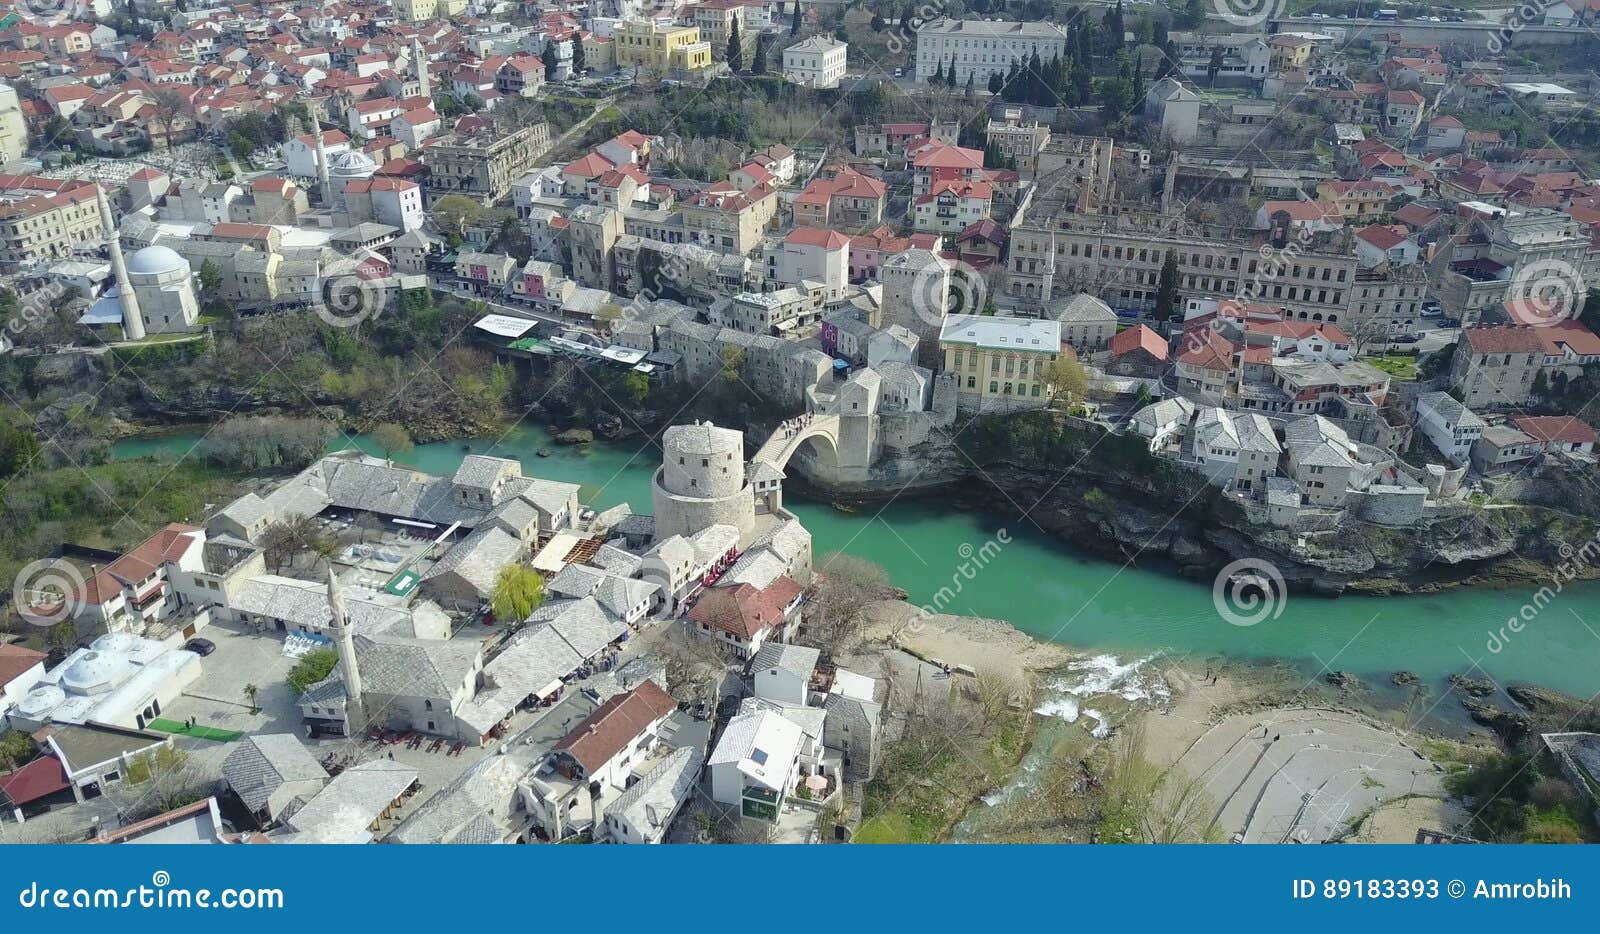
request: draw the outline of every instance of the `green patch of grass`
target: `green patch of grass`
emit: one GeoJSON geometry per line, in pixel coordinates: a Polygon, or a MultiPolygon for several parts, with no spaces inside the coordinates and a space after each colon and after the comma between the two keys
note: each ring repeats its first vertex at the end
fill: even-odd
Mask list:
{"type": "Polygon", "coordinates": [[[148,729],[217,742],[232,742],[242,737],[244,733],[199,725],[190,728],[183,723],[162,718],[157,718],[147,723],[148,729]]]}
{"type": "Polygon", "coordinates": [[[1397,379],[1404,380],[1414,380],[1417,376],[1417,356],[1394,354],[1388,354],[1361,358],[1366,362],[1397,379]]]}
{"type": "Polygon", "coordinates": [[[852,840],[860,844],[900,844],[933,842],[926,826],[909,815],[898,812],[888,812],[879,815],[864,823],[852,840]]]}

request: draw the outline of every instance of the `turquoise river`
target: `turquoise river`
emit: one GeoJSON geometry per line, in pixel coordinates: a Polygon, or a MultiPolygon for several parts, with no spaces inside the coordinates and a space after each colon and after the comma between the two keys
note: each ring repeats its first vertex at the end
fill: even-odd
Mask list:
{"type": "MultiPolygon", "coordinates": [[[[1314,673],[1322,669],[1351,671],[1369,684],[1387,686],[1390,674],[1403,668],[1436,685],[1451,673],[1470,671],[1475,662],[1500,683],[1529,682],[1587,697],[1600,689],[1600,584],[1574,585],[1552,598],[1517,632],[1498,633],[1534,599],[1534,588],[1449,590],[1435,595],[1395,597],[1344,596],[1335,600],[1291,593],[1280,615],[1247,628],[1229,624],[1214,610],[1209,583],[1190,582],[1158,569],[1132,568],[1082,555],[1018,517],[957,511],[939,498],[905,499],[852,513],[791,497],[789,504],[811,532],[817,557],[839,550],[877,561],[920,604],[951,583],[963,561],[1004,529],[1009,540],[942,611],[1002,619],[1033,635],[1085,650],[1134,658],[1160,652],[1186,659],[1282,660],[1314,673]]],[[[639,512],[650,512],[649,480],[660,459],[658,448],[598,443],[581,449],[556,445],[540,427],[518,427],[502,438],[420,445],[399,460],[426,472],[449,474],[469,451],[520,458],[528,474],[583,484],[586,502],[602,508],[626,501],[639,512]]],[[[201,436],[191,433],[121,441],[114,456],[172,458],[188,455],[201,436]]]]}

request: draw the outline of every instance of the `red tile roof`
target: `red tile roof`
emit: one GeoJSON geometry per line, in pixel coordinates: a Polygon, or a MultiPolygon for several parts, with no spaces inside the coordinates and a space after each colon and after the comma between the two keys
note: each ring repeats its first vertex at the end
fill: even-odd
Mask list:
{"type": "Polygon", "coordinates": [[[5,686],[46,658],[45,654],[23,646],[10,644],[0,644],[0,687],[5,686]]]}
{"type": "Polygon", "coordinates": [[[828,228],[797,227],[785,237],[784,242],[807,246],[815,246],[827,249],[838,249],[847,246],[850,241],[848,237],[842,233],[828,228]]]}
{"type": "Polygon", "coordinates": [[[1586,423],[1572,416],[1517,416],[1512,419],[1519,430],[1535,440],[1542,442],[1593,443],[1598,439],[1595,430],[1586,423]]]}
{"type": "Polygon", "coordinates": [[[747,583],[731,587],[717,587],[705,592],[688,614],[690,619],[747,640],[753,638],[765,630],[781,625],[784,610],[801,592],[799,585],[786,576],[781,576],[762,591],[747,583]]]}
{"type": "Polygon", "coordinates": [[[1544,351],[1545,345],[1534,329],[1522,327],[1476,327],[1467,329],[1463,333],[1471,350],[1476,353],[1536,353],[1544,351]]]}
{"type": "Polygon", "coordinates": [[[1110,340],[1110,349],[1113,357],[1119,357],[1137,350],[1144,350],[1162,363],[1168,359],[1168,343],[1147,326],[1141,324],[1120,332],[1110,340]]]}
{"type": "Polygon", "coordinates": [[[11,772],[0,776],[0,795],[14,805],[26,804],[67,788],[69,784],[69,779],[61,762],[52,756],[43,756],[11,772]]]}
{"type": "Polygon", "coordinates": [[[556,751],[565,751],[591,776],[636,739],[654,722],[672,713],[676,708],[676,702],[652,680],[646,680],[633,690],[614,696],[595,709],[555,746],[556,751]]]}
{"type": "Polygon", "coordinates": [[[1190,330],[1184,337],[1184,347],[1179,356],[1179,362],[1189,366],[1212,370],[1231,371],[1233,367],[1232,358],[1235,349],[1232,343],[1225,338],[1208,328],[1190,330]]]}

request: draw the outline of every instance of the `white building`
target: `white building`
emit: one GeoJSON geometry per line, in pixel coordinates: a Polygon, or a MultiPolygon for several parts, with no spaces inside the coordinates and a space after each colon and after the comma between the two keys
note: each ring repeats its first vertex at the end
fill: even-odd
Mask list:
{"type": "MultiPolygon", "coordinates": [[[[319,169],[315,136],[308,133],[290,140],[283,146],[288,174],[302,180],[313,180],[319,177],[319,169]]],[[[322,130],[324,150],[329,158],[350,151],[349,137],[341,130],[322,130]]]]}
{"type": "Polygon", "coordinates": [[[123,632],[102,634],[87,648],[79,648],[39,679],[10,712],[9,719],[14,728],[35,730],[49,722],[61,724],[92,724],[141,730],[201,675],[200,656],[184,649],[170,649],[161,642],[123,632]]]}
{"type": "Polygon", "coordinates": [[[188,261],[167,246],[153,245],[136,251],[127,261],[128,278],[137,301],[146,334],[174,333],[192,331],[197,327],[199,308],[195,293],[192,270],[188,261]]]}
{"type": "Polygon", "coordinates": [[[1013,62],[1027,61],[1035,52],[1044,63],[1066,54],[1066,31],[1056,24],[1042,22],[1012,22],[940,18],[924,24],[917,30],[916,51],[916,79],[925,82],[939,70],[948,74],[950,67],[955,67],[956,83],[963,86],[971,75],[975,86],[986,89],[990,74],[1006,75],[1013,62]]]}
{"type": "Polygon", "coordinates": [[[847,44],[828,36],[816,35],[785,49],[783,60],[783,76],[787,80],[805,87],[820,88],[836,88],[846,72],[847,44]]]}
{"type": "Polygon", "coordinates": [[[1416,402],[1416,429],[1428,439],[1441,454],[1450,459],[1453,465],[1462,466],[1469,462],[1473,445],[1483,436],[1485,424],[1475,413],[1445,392],[1421,393],[1416,402]]]}
{"type": "MultiPolygon", "coordinates": [[[[815,745],[799,725],[775,712],[760,710],[742,714],[729,722],[708,762],[713,801],[738,809],[742,817],[775,821],[786,797],[795,788],[799,773],[799,762],[808,745],[815,745]]],[[[811,748],[810,754],[815,757],[820,750],[811,748]]]]}

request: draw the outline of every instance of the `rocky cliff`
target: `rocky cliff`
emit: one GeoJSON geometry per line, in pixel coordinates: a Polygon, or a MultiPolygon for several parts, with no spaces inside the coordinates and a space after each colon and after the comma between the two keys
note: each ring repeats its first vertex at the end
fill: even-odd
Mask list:
{"type": "MultiPolygon", "coordinates": [[[[1548,581],[1559,569],[1578,578],[1600,578],[1600,567],[1591,566],[1576,552],[1596,536],[1597,520],[1538,503],[1502,503],[1454,506],[1405,529],[1379,526],[1346,516],[1337,527],[1324,531],[1293,531],[1252,523],[1238,507],[1215,494],[1199,475],[1177,468],[1154,472],[1109,466],[1090,456],[1064,464],[1001,457],[979,464],[967,451],[945,444],[929,446],[876,467],[870,482],[839,486],[809,484],[814,493],[828,498],[864,502],[931,494],[1008,517],[1025,514],[1034,525],[1074,547],[1113,561],[1138,563],[1194,578],[1206,579],[1233,560],[1252,557],[1275,565],[1290,588],[1334,595],[1348,590],[1371,593],[1416,593],[1463,585],[1499,585],[1548,581]]],[[[797,458],[798,473],[805,478],[805,458],[797,458]]],[[[1550,503],[1552,494],[1546,488],[1540,499],[1550,503]]]]}

